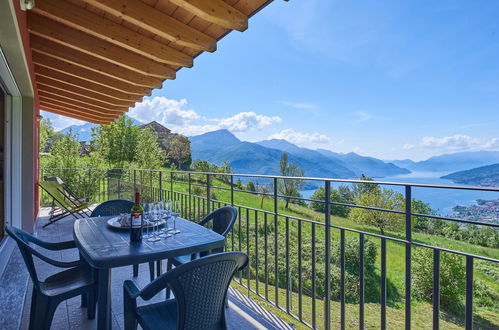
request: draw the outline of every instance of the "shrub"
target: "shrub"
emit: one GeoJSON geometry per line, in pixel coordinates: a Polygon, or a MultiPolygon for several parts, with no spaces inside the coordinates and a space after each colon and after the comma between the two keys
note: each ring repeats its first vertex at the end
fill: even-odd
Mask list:
{"type": "MultiPolygon", "coordinates": [[[[441,306],[449,311],[459,312],[461,308],[465,290],[465,284],[466,280],[465,273],[465,268],[463,262],[463,257],[453,253],[442,252],[440,255],[440,296],[441,306]]],[[[412,277],[414,292],[414,298],[419,300],[432,301],[433,287],[433,250],[428,248],[416,248],[413,253],[413,262],[412,277]]]]}

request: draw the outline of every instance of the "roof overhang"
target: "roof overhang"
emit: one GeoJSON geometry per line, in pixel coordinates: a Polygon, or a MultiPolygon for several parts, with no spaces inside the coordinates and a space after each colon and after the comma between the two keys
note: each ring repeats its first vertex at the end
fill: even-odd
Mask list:
{"type": "Polygon", "coordinates": [[[204,51],[215,52],[217,41],[233,30],[243,31],[247,29],[249,18],[273,0],[265,0],[37,0],[35,7],[28,12],[27,19],[36,83],[41,109],[63,115],[95,123],[109,123],[139,102],[155,88],[161,88],[164,80],[175,79],[176,72],[184,67],[192,67],[194,58],[204,51]]]}

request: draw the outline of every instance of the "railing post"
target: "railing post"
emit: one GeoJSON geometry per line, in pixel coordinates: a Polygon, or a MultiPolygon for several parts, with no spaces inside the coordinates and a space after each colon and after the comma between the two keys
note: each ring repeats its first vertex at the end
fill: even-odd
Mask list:
{"type": "Polygon", "coordinates": [[[91,174],[91,170],[92,169],[88,168],[88,181],[87,181],[88,183],[86,196],[83,197],[87,197],[88,200],[90,200],[90,194],[91,196],[90,190],[91,174]]]}
{"type": "Polygon", "coordinates": [[[173,171],[170,171],[170,200],[173,200],[173,171]]]}
{"type": "Polygon", "coordinates": [[[405,282],[405,330],[411,330],[411,278],[412,268],[411,264],[412,230],[412,193],[410,185],[405,185],[405,212],[406,234],[406,239],[408,243],[406,243],[406,249],[405,253],[406,257],[405,282]]]}
{"type": "Polygon", "coordinates": [[[159,192],[160,200],[163,200],[163,196],[162,181],[162,172],[160,169],[159,174],[159,192]]]}
{"type": "Polygon", "coordinates": [[[211,207],[211,189],[210,174],[207,174],[207,213],[210,213],[211,207]]]}
{"type": "Polygon", "coordinates": [[[133,172],[133,176],[134,190],[137,188],[136,175],[136,169],[134,169],[133,172]]]}
{"type": "Polygon", "coordinates": [[[232,175],[230,176],[231,180],[230,182],[231,190],[231,206],[234,206],[234,176],[232,175]]]}
{"type": "Polygon", "coordinates": [[[279,283],[278,260],[278,254],[279,256],[278,249],[278,182],[277,177],[274,177],[274,233],[275,237],[274,238],[274,248],[275,254],[274,258],[275,278],[275,305],[279,307],[279,295],[278,291],[279,283]]]}
{"type": "Polygon", "coordinates": [[[188,176],[188,191],[189,197],[188,201],[189,217],[193,218],[192,214],[190,213],[192,212],[191,205],[192,198],[191,187],[191,174],[189,171],[188,176]]]}
{"type": "Polygon", "coordinates": [[[324,329],[330,329],[330,250],[331,246],[330,237],[330,197],[331,181],[325,181],[325,268],[324,289],[325,293],[324,304],[324,329]]]}

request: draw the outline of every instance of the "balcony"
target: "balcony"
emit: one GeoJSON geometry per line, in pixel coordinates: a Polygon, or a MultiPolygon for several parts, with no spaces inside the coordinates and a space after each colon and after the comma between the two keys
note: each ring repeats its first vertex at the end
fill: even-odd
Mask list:
{"type": "MultiPolygon", "coordinates": [[[[130,199],[134,188],[138,187],[146,200],[168,199],[181,201],[183,217],[196,221],[212,210],[225,205],[234,205],[238,210],[238,220],[227,240],[227,250],[240,250],[250,255],[250,266],[235,278],[232,290],[241,293],[282,318],[301,327],[320,328],[428,328],[494,328],[498,326],[496,303],[484,304],[483,295],[497,296],[497,282],[493,283],[498,270],[497,248],[490,248],[422,233],[414,223],[424,218],[434,222],[457,223],[459,229],[469,225],[478,225],[497,233],[498,221],[487,222],[445,215],[417,213],[414,208],[414,197],[422,190],[432,190],[441,194],[455,189],[473,193],[487,192],[495,195],[499,190],[495,188],[461,187],[312,178],[292,178],[258,175],[122,169],[42,169],[42,177],[61,177],[77,196],[88,196],[96,203],[112,199],[130,199]],[[327,198],[319,200],[281,195],[277,187],[287,180],[299,180],[308,185],[325,188],[325,197],[337,185],[389,186],[403,195],[404,210],[383,208],[378,205],[359,205],[343,203],[327,198]],[[381,231],[371,226],[360,225],[326,211],[337,206],[399,217],[403,228],[381,231]],[[449,278],[462,284],[462,291],[455,296],[461,299],[452,309],[448,302],[449,278]],[[421,294],[416,292],[415,281],[421,282],[421,266],[428,275],[423,279],[429,281],[428,299],[421,299],[421,294]],[[251,181],[258,186],[264,185],[269,189],[247,190],[241,182],[251,181]],[[324,213],[310,211],[306,203],[317,203],[323,206],[324,213]],[[422,266],[421,255],[427,256],[422,266]],[[458,266],[449,269],[449,262],[458,266]],[[285,207],[286,201],[290,201],[289,208],[285,207]]],[[[42,195],[42,203],[48,204],[50,198],[42,195]]]]}

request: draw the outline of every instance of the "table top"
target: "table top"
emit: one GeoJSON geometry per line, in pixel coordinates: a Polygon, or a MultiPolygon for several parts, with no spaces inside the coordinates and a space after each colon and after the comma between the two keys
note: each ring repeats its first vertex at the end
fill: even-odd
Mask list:
{"type": "Polygon", "coordinates": [[[122,231],[111,228],[107,225],[107,220],[112,217],[96,217],[75,220],[73,233],[77,247],[84,258],[93,268],[112,268],[170,258],[225,247],[225,237],[193,222],[180,218],[176,219],[176,226],[180,233],[156,242],[148,242],[145,238],[140,242],[129,242],[129,231],[122,231]]]}

